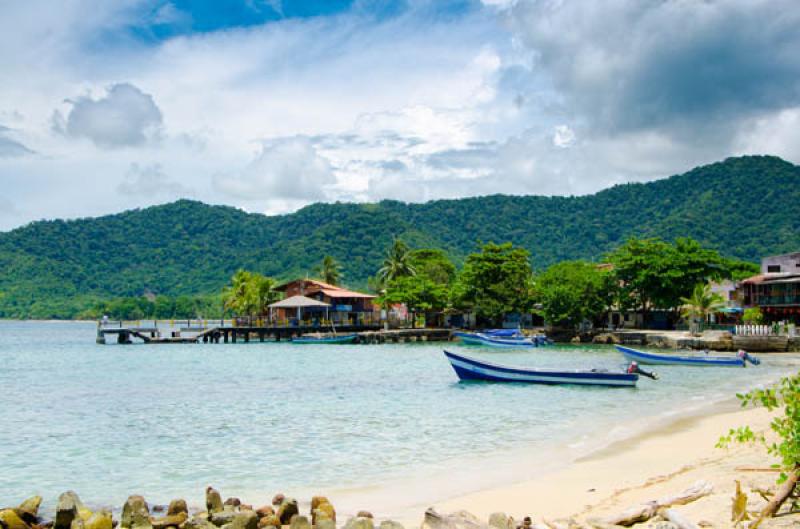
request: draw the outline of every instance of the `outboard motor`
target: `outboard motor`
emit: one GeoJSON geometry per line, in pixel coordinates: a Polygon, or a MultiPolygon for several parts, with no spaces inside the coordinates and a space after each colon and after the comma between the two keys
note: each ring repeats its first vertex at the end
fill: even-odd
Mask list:
{"type": "Polygon", "coordinates": [[[641,369],[636,361],[632,361],[627,370],[627,373],[632,374],[638,374],[650,378],[654,380],[658,380],[658,375],[653,372],[649,372],[641,369]]]}
{"type": "Polygon", "coordinates": [[[753,365],[760,365],[761,361],[759,359],[752,356],[745,351],[744,350],[740,350],[738,354],[738,356],[746,362],[748,362],[752,364],[753,365]]]}

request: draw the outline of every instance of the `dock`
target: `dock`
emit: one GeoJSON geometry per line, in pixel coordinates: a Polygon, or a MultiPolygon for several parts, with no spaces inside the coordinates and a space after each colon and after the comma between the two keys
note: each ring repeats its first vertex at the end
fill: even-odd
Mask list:
{"type": "MultiPolygon", "coordinates": [[[[96,343],[101,344],[115,343],[120,344],[130,344],[136,341],[148,344],[183,344],[194,343],[215,344],[289,341],[293,338],[309,334],[328,336],[334,335],[331,328],[318,325],[283,325],[255,323],[242,325],[234,320],[150,320],[129,322],[121,321],[98,321],[96,343]]],[[[448,341],[452,338],[450,329],[383,329],[380,323],[369,323],[336,324],[335,332],[339,334],[357,334],[356,343],[365,344],[437,341],[448,341]]]]}

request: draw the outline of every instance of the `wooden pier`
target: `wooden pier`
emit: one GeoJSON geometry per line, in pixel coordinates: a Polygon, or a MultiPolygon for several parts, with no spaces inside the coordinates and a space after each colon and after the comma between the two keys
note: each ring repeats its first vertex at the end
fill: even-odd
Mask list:
{"type": "MultiPolygon", "coordinates": [[[[251,325],[236,325],[231,321],[213,321],[183,320],[182,325],[175,322],[117,322],[98,322],[96,343],[107,344],[111,338],[118,344],[131,344],[135,340],[150,344],[196,343],[215,344],[221,343],[280,342],[308,334],[329,336],[333,335],[330,329],[316,325],[298,325],[294,326],[276,325],[259,326],[251,325]]],[[[452,332],[448,329],[393,329],[385,330],[377,323],[362,324],[336,325],[336,334],[358,334],[355,343],[369,344],[384,343],[398,343],[422,341],[450,341],[452,332]]]]}

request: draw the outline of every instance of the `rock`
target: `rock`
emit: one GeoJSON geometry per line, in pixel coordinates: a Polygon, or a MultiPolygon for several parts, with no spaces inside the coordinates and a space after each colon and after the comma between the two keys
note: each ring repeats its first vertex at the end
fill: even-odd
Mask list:
{"type": "Polygon", "coordinates": [[[301,515],[297,515],[292,518],[292,520],[290,525],[290,529],[312,529],[311,524],[306,516],[301,515]]]}
{"type": "Polygon", "coordinates": [[[230,505],[236,507],[240,507],[241,503],[240,499],[235,497],[231,497],[226,499],[223,505],[230,505]]]}
{"type": "Polygon", "coordinates": [[[212,513],[219,512],[223,510],[223,505],[220,494],[217,490],[210,486],[206,490],[206,502],[207,512],[212,513]]]}
{"type": "Polygon", "coordinates": [[[85,524],[83,520],[80,516],[80,515],[74,519],[70,525],[71,529],[85,529],[85,524]]]}
{"type": "Polygon", "coordinates": [[[164,512],[164,511],[166,508],[166,506],[162,505],[154,505],[153,507],[152,505],[151,511],[154,513],[159,513],[164,512]]]}
{"type": "Polygon", "coordinates": [[[113,527],[112,513],[106,510],[101,510],[92,514],[84,523],[84,529],[112,529],[113,527]]]}
{"type": "Polygon", "coordinates": [[[577,335],[572,338],[571,338],[570,342],[573,344],[579,344],[581,343],[581,339],[579,335],[578,337],[577,335]]]}
{"type": "Polygon", "coordinates": [[[252,505],[250,504],[246,504],[242,503],[239,507],[240,511],[254,511],[254,509],[252,505]]]}
{"type": "Polygon", "coordinates": [[[280,528],[281,524],[279,519],[276,515],[272,514],[266,516],[259,519],[258,523],[258,527],[261,528],[271,527],[280,528]]]}
{"type": "Polygon", "coordinates": [[[254,511],[246,511],[244,512],[236,513],[236,515],[231,523],[226,525],[226,529],[257,529],[258,525],[258,517],[254,511]]]}
{"type": "Polygon", "coordinates": [[[356,517],[361,517],[373,519],[375,518],[371,512],[362,510],[357,513],[356,517]]]}
{"type": "Polygon", "coordinates": [[[275,512],[272,506],[270,505],[264,505],[255,510],[257,511],[256,512],[260,519],[274,514],[275,512]]]}
{"type": "Polygon", "coordinates": [[[336,522],[336,513],[334,508],[331,504],[327,502],[323,502],[318,504],[316,508],[312,512],[312,524],[316,525],[318,520],[322,514],[326,518],[336,522]]]}
{"type": "Polygon", "coordinates": [[[602,333],[595,336],[591,341],[596,344],[619,344],[620,342],[618,336],[612,333],[602,333]]]}
{"type": "Polygon", "coordinates": [[[272,501],[272,505],[278,507],[283,503],[285,499],[285,495],[281,493],[277,493],[273,498],[272,501]]]}
{"type": "Polygon", "coordinates": [[[431,507],[425,513],[421,529],[485,529],[487,526],[480,521],[477,517],[466,511],[459,511],[445,515],[440,514],[431,507]]]}
{"type": "Polygon", "coordinates": [[[505,513],[501,512],[495,512],[490,515],[488,523],[489,527],[493,529],[514,529],[513,518],[509,518],[505,513]]]}
{"type": "Polygon", "coordinates": [[[153,529],[164,529],[168,527],[179,527],[186,523],[188,516],[188,512],[178,512],[178,513],[169,515],[159,518],[152,518],[151,522],[153,529]]]}
{"type": "Polygon", "coordinates": [[[134,528],[147,529],[152,527],[150,520],[149,506],[143,497],[139,495],[130,495],[123,507],[120,524],[121,529],[129,529],[134,528]]]}
{"type": "Polygon", "coordinates": [[[283,502],[280,505],[276,513],[282,525],[288,525],[291,521],[291,517],[299,513],[298,505],[296,499],[292,498],[284,498],[283,502]]]}
{"type": "Polygon", "coordinates": [[[649,525],[650,528],[655,529],[679,529],[678,526],[671,522],[667,521],[658,521],[649,525]]]}
{"type": "Polygon", "coordinates": [[[180,513],[188,513],[188,509],[186,501],[183,499],[173,499],[170,503],[167,510],[167,516],[176,515],[180,513]]]}
{"type": "Polygon", "coordinates": [[[76,493],[72,491],[68,491],[59,495],[53,529],[69,529],[74,521],[78,516],[79,505],[83,506],[76,493]]]}
{"type": "Polygon", "coordinates": [[[195,516],[185,523],[184,529],[216,529],[216,527],[208,521],[206,517],[200,516],[195,516]]]}
{"type": "Polygon", "coordinates": [[[17,510],[17,514],[27,523],[34,524],[38,521],[38,511],[42,501],[42,496],[34,496],[27,499],[20,504],[17,510]]]}
{"type": "Polygon", "coordinates": [[[379,528],[380,529],[404,529],[404,526],[398,522],[391,520],[385,520],[380,523],[379,528]]]}
{"type": "Polygon", "coordinates": [[[216,526],[219,527],[229,524],[233,522],[235,518],[239,513],[235,511],[231,508],[218,512],[211,513],[209,520],[216,526]]]}
{"type": "Polygon", "coordinates": [[[334,521],[329,519],[321,519],[323,520],[319,520],[315,526],[316,529],[336,529],[336,525],[334,521]]]}
{"type": "Polygon", "coordinates": [[[0,527],[7,529],[31,529],[28,525],[14,509],[4,509],[0,511],[0,527]]]}
{"type": "Polygon", "coordinates": [[[345,529],[374,529],[374,522],[372,518],[368,517],[360,517],[350,518],[345,525],[345,529]]]}
{"type": "Polygon", "coordinates": [[[330,503],[330,502],[327,497],[323,496],[313,496],[311,500],[311,509],[310,507],[311,512],[312,512],[318,508],[320,504],[325,503],[330,503]]]}

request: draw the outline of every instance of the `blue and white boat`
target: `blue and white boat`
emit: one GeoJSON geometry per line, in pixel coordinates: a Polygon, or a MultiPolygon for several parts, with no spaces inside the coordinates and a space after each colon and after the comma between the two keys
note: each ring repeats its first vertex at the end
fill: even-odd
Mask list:
{"type": "Polygon", "coordinates": [[[532,339],[523,335],[513,335],[507,336],[484,333],[477,333],[463,332],[459,331],[454,333],[455,336],[461,339],[462,343],[469,345],[479,345],[496,347],[515,348],[523,348],[536,347],[537,343],[532,339]]]}
{"type": "Polygon", "coordinates": [[[352,343],[357,339],[357,334],[342,334],[344,335],[328,336],[322,336],[306,335],[293,338],[291,341],[296,344],[345,344],[352,343]]]}
{"type": "Polygon", "coordinates": [[[445,351],[443,352],[461,381],[476,381],[509,382],[541,384],[553,385],[558,384],[607,386],[614,387],[634,387],[639,379],[640,374],[654,378],[656,376],[638,369],[635,365],[629,368],[629,372],[622,371],[616,372],[601,370],[586,370],[564,371],[545,369],[539,369],[505,366],[445,351]]]}
{"type": "Polygon", "coordinates": [[[677,355],[650,353],[617,345],[616,348],[621,353],[629,360],[637,362],[644,365],[678,365],[701,366],[734,367],[746,367],[746,363],[749,362],[754,365],[760,364],[760,360],[743,351],[735,356],[713,356],[705,354],[701,355],[677,355]]]}

